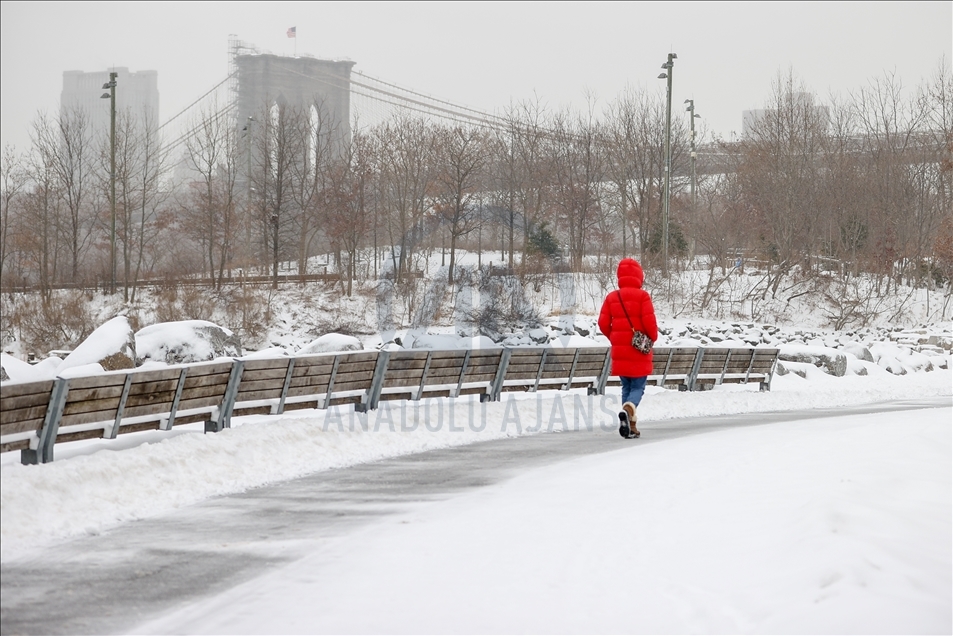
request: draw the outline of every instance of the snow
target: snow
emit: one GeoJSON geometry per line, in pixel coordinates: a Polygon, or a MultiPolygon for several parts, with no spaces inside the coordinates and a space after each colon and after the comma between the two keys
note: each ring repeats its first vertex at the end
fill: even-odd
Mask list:
{"type": "MultiPolygon", "coordinates": [[[[948,632],[951,625],[951,408],[900,414],[814,419],[703,434],[658,444],[629,444],[613,435],[619,450],[531,471],[510,481],[425,507],[408,518],[391,517],[252,583],[144,626],[143,633],[310,633],[317,617],[324,632],[538,632],[948,632]],[[362,610],[368,579],[387,591],[373,614],[362,610]],[[333,595],[319,592],[330,576],[335,583],[333,595]]],[[[507,393],[500,403],[483,404],[463,398],[386,403],[363,419],[349,407],[234,418],[233,427],[213,436],[201,433],[201,425],[59,445],[53,464],[21,466],[15,453],[5,453],[0,471],[2,561],[26,559],[44,546],[191,505],[206,499],[323,470],[482,440],[573,430],[613,430],[618,389],[609,388],[605,398],[575,392],[507,393]]],[[[690,416],[837,407],[916,397],[951,396],[950,369],[894,375],[880,369],[876,375],[835,377],[816,370],[816,374],[776,376],[770,393],[738,384],[690,394],[649,386],[638,414],[644,442],[658,429],[690,416]]]]}
{"type": "Polygon", "coordinates": [[[140,627],[135,633],[245,634],[265,633],[949,633],[951,623],[950,408],[925,412],[897,435],[895,415],[858,416],[730,430],[587,457],[532,471],[496,487],[483,489],[362,529],[291,565],[140,627]]]}
{"type": "Polygon", "coordinates": [[[104,369],[97,363],[109,355],[122,350],[128,341],[131,330],[128,320],[126,316],[116,316],[95,330],[74,350],[66,356],[57,368],[57,374],[67,377],[63,372],[70,368],[72,372],[70,377],[77,377],[83,375],[92,375],[96,373],[96,366],[100,374],[104,369]]]}
{"type": "Polygon", "coordinates": [[[144,327],[135,334],[137,358],[155,361],[166,361],[170,352],[180,358],[189,361],[211,360],[218,355],[207,334],[209,329],[221,329],[225,336],[234,336],[233,331],[206,320],[184,320],[182,321],[166,322],[144,327]]]}
{"type": "MultiPolygon", "coordinates": [[[[789,373],[775,376],[769,393],[742,384],[702,392],[680,392],[649,386],[639,410],[640,441],[626,441],[612,433],[609,452],[525,471],[512,479],[385,517],[285,567],[140,626],[134,633],[945,633],[953,633],[953,380],[949,351],[915,350],[898,331],[878,340],[852,333],[775,333],[754,325],[721,329],[716,339],[707,322],[668,319],[664,346],[779,346],[784,351],[847,357],[847,374],[838,378],[807,362],[784,362],[789,373]],[[688,417],[824,409],[939,396],[943,408],[809,419],[703,433],[653,444],[653,434],[688,417]]],[[[614,432],[619,388],[609,387],[604,398],[580,390],[504,393],[499,403],[480,403],[470,398],[388,402],[366,416],[346,407],[234,418],[230,430],[204,435],[202,424],[57,445],[50,464],[23,466],[17,453],[0,454],[0,562],[25,561],[52,545],[253,488],[323,471],[434,449],[529,435],[614,432]]],[[[53,356],[31,366],[3,352],[0,361],[13,382],[102,372],[96,361],[116,350],[118,334],[129,328],[116,321],[75,350],[72,369],[53,356]]],[[[135,343],[144,368],[160,368],[168,346],[205,354],[208,344],[186,325],[167,323],[138,331],[135,343]]],[[[299,341],[280,333],[246,359],[351,347],[401,349],[396,342],[334,334],[299,341]]],[[[407,348],[487,348],[498,343],[450,328],[394,331],[407,348]]],[[[601,334],[566,333],[573,321],[559,316],[557,330],[541,328],[507,341],[528,345],[548,337],[553,347],[605,346],[601,334]]],[[[939,335],[951,337],[947,322],[939,335]]]]}
{"type": "Polygon", "coordinates": [[[358,338],[335,333],[323,335],[303,347],[296,353],[303,354],[308,354],[362,350],[364,346],[358,338]]]}

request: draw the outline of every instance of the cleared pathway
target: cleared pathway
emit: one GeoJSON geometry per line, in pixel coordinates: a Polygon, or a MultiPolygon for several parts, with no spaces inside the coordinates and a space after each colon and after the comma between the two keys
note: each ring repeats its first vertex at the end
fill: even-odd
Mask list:
{"type": "Polygon", "coordinates": [[[950,406],[950,397],[901,401],[845,408],[693,418],[643,424],[643,438],[623,441],[616,433],[599,430],[532,435],[426,452],[321,473],[209,501],[156,518],[125,524],[108,532],[63,543],[30,560],[21,560],[0,566],[0,631],[4,634],[101,634],[126,632],[141,623],[200,598],[216,594],[317,549],[322,542],[389,515],[502,481],[534,468],[585,455],[612,451],[633,444],[649,444],[715,430],[805,419],[950,406]]]}

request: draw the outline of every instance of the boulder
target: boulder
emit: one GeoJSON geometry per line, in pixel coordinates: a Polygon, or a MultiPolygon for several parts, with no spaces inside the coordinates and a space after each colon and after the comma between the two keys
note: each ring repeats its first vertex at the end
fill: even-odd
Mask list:
{"type": "Polygon", "coordinates": [[[813,365],[809,363],[796,362],[792,361],[779,361],[776,368],[777,375],[782,376],[792,373],[802,378],[808,379],[808,376],[811,372],[818,373],[813,365]]]}
{"type": "Polygon", "coordinates": [[[550,339],[550,335],[545,329],[541,328],[534,328],[529,330],[526,334],[535,344],[544,344],[548,343],[550,339]]]}
{"type": "Polygon", "coordinates": [[[780,346],[779,360],[791,362],[811,364],[821,369],[827,374],[843,378],[847,371],[847,356],[835,350],[824,347],[791,345],[780,346]]]}
{"type": "Polygon", "coordinates": [[[62,361],[56,359],[48,362],[44,360],[34,366],[7,353],[0,353],[0,378],[3,382],[18,383],[38,381],[55,378],[57,368],[62,361]]]}
{"type": "Polygon", "coordinates": [[[136,367],[137,358],[136,337],[126,316],[117,316],[96,329],[64,358],[57,371],[62,372],[71,368],[95,364],[100,365],[105,372],[136,367]]]}
{"type": "Polygon", "coordinates": [[[856,357],[857,359],[868,362],[875,362],[872,354],[868,348],[859,343],[851,341],[843,343],[840,348],[856,357]]]}
{"type": "Polygon", "coordinates": [[[198,320],[190,320],[154,324],[135,333],[136,350],[138,353],[137,366],[149,361],[170,364],[181,364],[208,361],[224,357],[242,357],[242,349],[239,337],[229,330],[208,321],[198,320]]]}
{"type": "Polygon", "coordinates": [[[321,336],[300,349],[296,354],[309,354],[339,352],[352,351],[359,351],[363,350],[363,345],[360,340],[355,337],[336,333],[330,333],[321,336]]]}

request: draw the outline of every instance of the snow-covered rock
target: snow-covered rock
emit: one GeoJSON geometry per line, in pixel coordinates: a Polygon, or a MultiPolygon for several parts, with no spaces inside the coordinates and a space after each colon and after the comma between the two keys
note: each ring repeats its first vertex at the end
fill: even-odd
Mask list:
{"type": "Polygon", "coordinates": [[[29,382],[41,380],[50,378],[42,377],[42,369],[37,369],[37,367],[6,353],[0,353],[0,381],[14,383],[29,382]]]}
{"type": "Polygon", "coordinates": [[[136,366],[137,355],[136,336],[132,329],[126,316],[117,316],[108,321],[95,330],[69,354],[62,361],[57,371],[60,376],[68,369],[95,364],[101,365],[102,370],[108,371],[132,368],[136,366]]]}
{"type": "Polygon", "coordinates": [[[547,343],[550,339],[550,335],[548,331],[542,328],[536,328],[529,330],[526,334],[534,343],[539,344],[543,344],[547,343]]]}
{"type": "Polygon", "coordinates": [[[567,336],[559,336],[555,338],[548,343],[548,346],[554,348],[571,348],[588,347],[601,346],[599,343],[592,339],[575,334],[567,336]]]}
{"type": "Polygon", "coordinates": [[[839,349],[851,354],[860,360],[868,362],[874,362],[874,359],[869,349],[860,343],[853,341],[848,341],[840,344],[839,349]]]}
{"type": "Polygon", "coordinates": [[[786,362],[806,363],[822,369],[831,376],[842,377],[847,373],[847,356],[831,348],[819,346],[784,345],[780,347],[779,360],[786,362]]]}
{"type": "Polygon", "coordinates": [[[243,354],[240,339],[231,331],[208,321],[198,320],[190,320],[154,324],[135,333],[139,365],[147,361],[164,362],[168,364],[177,364],[208,361],[223,357],[239,357],[243,354]]]}
{"type": "Polygon", "coordinates": [[[241,357],[246,360],[255,359],[271,359],[291,356],[290,354],[286,349],[279,347],[271,347],[269,348],[247,353],[241,357]]]}
{"type": "Polygon", "coordinates": [[[458,336],[449,334],[408,334],[406,338],[405,347],[412,349],[428,349],[441,350],[465,348],[470,339],[464,339],[458,336]]]}
{"type": "Polygon", "coordinates": [[[360,351],[364,348],[360,340],[354,337],[338,333],[328,333],[317,338],[300,349],[297,354],[310,354],[355,351],[360,351]]]}

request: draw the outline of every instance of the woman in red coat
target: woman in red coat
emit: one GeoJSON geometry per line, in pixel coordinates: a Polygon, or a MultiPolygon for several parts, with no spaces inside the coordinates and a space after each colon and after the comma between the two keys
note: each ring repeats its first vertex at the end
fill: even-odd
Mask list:
{"type": "Polygon", "coordinates": [[[619,413],[620,423],[620,434],[624,437],[640,437],[636,424],[636,409],[644,393],[647,377],[652,371],[652,352],[642,354],[632,346],[633,331],[641,331],[654,342],[658,339],[658,328],[654,308],[649,293],[642,288],[644,273],[639,263],[630,257],[620,260],[617,271],[619,289],[609,293],[604,300],[598,321],[599,329],[611,342],[611,374],[621,377],[623,411],[619,413]]]}

